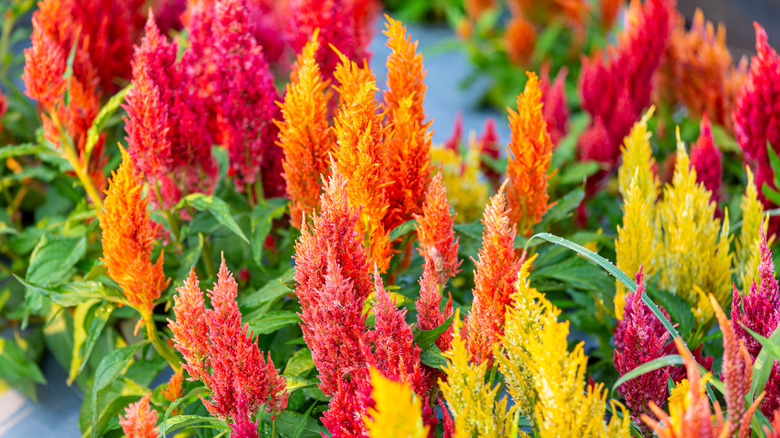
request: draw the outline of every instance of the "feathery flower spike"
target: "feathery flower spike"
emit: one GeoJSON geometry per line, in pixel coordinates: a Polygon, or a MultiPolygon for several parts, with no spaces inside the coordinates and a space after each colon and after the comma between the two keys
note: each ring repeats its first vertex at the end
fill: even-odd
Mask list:
{"type": "Polygon", "coordinates": [[[154,303],[168,284],[163,271],[163,252],[155,264],[151,263],[153,242],[156,231],[149,217],[148,205],[149,199],[142,196],[142,175],[136,175],[132,161],[127,151],[120,146],[122,162],[118,170],[114,173],[106,194],[103,210],[98,214],[102,235],[103,261],[106,265],[109,275],[122,289],[130,305],[140,312],[145,319],[151,315],[154,303]]]}
{"type": "Polygon", "coordinates": [[[328,103],[331,99],[331,92],[327,89],[328,83],[323,80],[314,56],[319,46],[318,37],[319,33],[317,29],[298,57],[292,80],[287,86],[283,102],[277,104],[281,107],[282,119],[276,121],[279,131],[279,145],[284,152],[283,166],[287,192],[291,201],[290,208],[292,225],[300,229],[303,216],[316,212],[319,197],[323,183],[329,172],[329,163],[328,154],[333,151],[335,144],[332,131],[328,125],[328,103]]]}
{"type": "Polygon", "coordinates": [[[161,390],[161,393],[168,401],[173,402],[179,398],[183,396],[182,384],[183,382],[183,369],[178,369],[171,377],[166,387],[161,390]]]}
{"type": "Polygon", "coordinates": [[[387,188],[387,196],[389,207],[385,220],[386,229],[392,229],[421,212],[424,198],[431,179],[430,158],[431,130],[431,121],[425,121],[423,103],[427,87],[424,82],[426,74],[423,65],[423,56],[417,52],[417,42],[412,42],[402,23],[387,16],[387,21],[384,33],[388,37],[387,46],[392,50],[387,60],[388,76],[387,82],[388,90],[384,91],[384,99],[383,106],[386,112],[387,133],[388,179],[391,183],[387,188]]]}
{"type": "MultiPolygon", "coordinates": [[[[659,320],[640,299],[645,290],[644,275],[641,270],[636,274],[637,290],[626,298],[625,315],[618,323],[615,332],[615,348],[613,358],[615,368],[621,376],[647,362],[671,354],[667,347],[670,336],[659,320]]],[[[631,413],[632,420],[639,425],[640,415],[647,415],[656,420],[649,407],[649,401],[661,406],[667,398],[667,382],[670,375],[670,366],[643,374],[620,385],[619,391],[631,413]]],[[[650,428],[646,425],[641,426],[646,437],[652,435],[650,428]]],[[[669,319],[666,311],[661,308],[665,317],[669,319]]]]}
{"type": "Polygon", "coordinates": [[[697,141],[691,148],[690,157],[691,166],[696,170],[698,179],[711,194],[711,201],[717,205],[720,200],[721,195],[722,173],[722,155],[720,151],[714,143],[712,132],[712,127],[706,112],[700,124],[700,135],[697,141]]]}
{"type": "Polygon", "coordinates": [[[729,427],[729,422],[724,422],[721,410],[716,401],[714,412],[715,421],[713,422],[713,415],[709,401],[705,393],[705,380],[701,378],[695,361],[686,350],[680,339],[675,337],[674,341],[678,351],[683,357],[687,371],[688,383],[688,391],[685,396],[670,401],[668,414],[652,401],[649,406],[659,419],[658,422],[646,414],[642,416],[642,420],[656,433],[659,438],[716,438],[725,437],[729,427]]]}
{"type": "Polygon", "coordinates": [[[119,416],[119,423],[127,438],[155,438],[159,437],[159,427],[155,427],[158,420],[158,413],[150,408],[150,403],[151,393],[148,393],[137,402],[129,404],[125,410],[125,417],[119,416]]]}
{"type": "Polygon", "coordinates": [[[515,225],[510,222],[504,194],[505,182],[486,207],[482,221],[484,228],[482,246],[479,251],[479,260],[475,261],[473,300],[472,307],[465,321],[466,341],[474,362],[480,364],[486,363],[488,367],[492,366],[493,347],[498,341],[503,332],[504,321],[507,304],[511,303],[511,297],[521,264],[515,256],[514,243],[516,232],[515,225]]]}
{"type": "Polygon", "coordinates": [[[421,214],[414,215],[416,222],[415,227],[419,241],[418,251],[425,261],[424,269],[436,274],[436,281],[438,285],[445,285],[448,279],[454,277],[460,272],[459,268],[462,262],[458,260],[458,251],[459,237],[455,237],[453,227],[456,215],[450,215],[450,207],[447,197],[447,191],[442,180],[442,174],[441,169],[432,179],[427,191],[421,214]]]}
{"type": "Polygon", "coordinates": [[[210,400],[200,398],[210,413],[225,420],[232,419],[237,427],[245,425],[246,417],[255,415],[263,405],[266,411],[277,413],[283,411],[287,405],[288,394],[285,390],[285,380],[274,367],[269,354],[267,362],[257,345],[256,339],[250,331],[247,324],[242,326],[237,300],[237,284],[227,267],[223,256],[217,282],[208,293],[212,309],[192,306],[203,302],[203,296],[193,270],[183,287],[178,288],[179,296],[175,301],[174,310],[176,321],[167,320],[174,335],[174,345],[182,354],[187,362],[185,366],[193,379],[200,379],[211,392],[210,400]]]}
{"type": "Polygon", "coordinates": [[[553,204],[548,204],[549,197],[547,193],[548,181],[552,175],[547,175],[552,155],[553,144],[547,131],[547,125],[542,114],[542,95],[536,73],[527,72],[528,79],[522,94],[517,97],[517,113],[508,107],[511,138],[508,149],[507,178],[507,196],[511,219],[521,235],[530,236],[533,226],[539,222],[544,214],[553,204]]]}
{"type": "MultiPolygon", "coordinates": [[[[752,282],[757,271],[760,260],[760,251],[757,250],[760,244],[759,228],[763,227],[766,234],[768,223],[764,221],[764,208],[758,197],[758,191],[754,179],[753,173],[749,167],[745,167],[747,182],[740,204],[742,215],[742,227],[735,243],[737,264],[742,282],[742,288],[747,289],[752,282]]],[[[767,243],[771,245],[774,236],[767,243]]]]}
{"type": "Polygon", "coordinates": [[[361,207],[361,220],[358,224],[358,230],[367,243],[371,261],[377,264],[382,273],[387,269],[392,255],[389,234],[383,223],[388,207],[386,195],[386,187],[389,181],[387,171],[387,155],[383,141],[382,114],[378,112],[378,104],[374,96],[377,89],[373,73],[366,67],[362,68],[339,53],[343,62],[336,69],[335,76],[339,84],[338,90],[342,103],[335,117],[334,126],[337,144],[334,167],[347,179],[347,192],[350,204],[361,207]]]}
{"type": "Polygon", "coordinates": [[[428,427],[423,425],[422,418],[422,404],[420,399],[414,396],[413,392],[407,383],[398,382],[385,378],[377,369],[371,368],[370,373],[372,388],[372,395],[375,405],[367,411],[370,418],[364,419],[370,438],[393,438],[397,437],[412,438],[424,438],[428,436],[428,427]]]}

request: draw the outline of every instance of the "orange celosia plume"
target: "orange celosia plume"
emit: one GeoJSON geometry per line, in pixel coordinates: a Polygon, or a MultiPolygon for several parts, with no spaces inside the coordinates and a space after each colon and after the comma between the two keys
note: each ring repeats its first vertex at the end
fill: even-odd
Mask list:
{"type": "Polygon", "coordinates": [[[548,204],[547,184],[550,177],[548,173],[553,147],[542,112],[542,98],[537,75],[528,71],[528,78],[523,93],[517,97],[517,112],[509,109],[509,123],[511,130],[507,169],[507,197],[510,210],[510,216],[521,234],[527,236],[532,232],[532,227],[537,223],[552,204],[548,204]]]}
{"type": "Polygon", "coordinates": [[[335,72],[335,77],[339,83],[338,91],[342,102],[335,118],[335,131],[337,144],[334,166],[347,181],[347,194],[350,204],[361,207],[361,218],[357,227],[359,232],[364,238],[372,260],[383,273],[388,267],[392,252],[388,232],[383,223],[387,208],[386,187],[388,183],[387,168],[387,157],[383,142],[382,114],[378,113],[378,105],[374,97],[377,89],[373,73],[365,66],[361,68],[341,54],[342,60],[335,72]]]}
{"type": "Polygon", "coordinates": [[[482,247],[479,251],[479,260],[475,261],[476,269],[474,276],[473,305],[465,321],[466,341],[473,360],[478,363],[488,362],[488,369],[493,361],[492,348],[499,340],[504,328],[506,308],[510,302],[519,270],[520,264],[515,255],[514,244],[516,229],[510,220],[504,195],[505,183],[493,197],[485,210],[482,222],[484,227],[482,247]]]}
{"type": "Polygon", "coordinates": [[[125,410],[125,417],[119,416],[119,423],[127,438],[157,438],[159,435],[159,429],[156,425],[158,418],[158,413],[150,408],[150,399],[152,394],[151,392],[142,397],[138,402],[129,404],[125,410]]]}
{"type": "Polygon", "coordinates": [[[387,84],[389,89],[384,92],[384,107],[387,113],[388,135],[386,150],[388,157],[388,180],[392,182],[387,188],[387,196],[389,208],[385,218],[385,227],[390,230],[420,212],[427,188],[431,178],[429,165],[430,161],[431,121],[426,122],[423,103],[427,87],[424,83],[426,72],[423,66],[423,56],[417,52],[417,42],[412,42],[401,22],[386,16],[388,22],[384,33],[388,38],[387,45],[392,51],[387,60],[388,76],[387,84]]]}
{"type": "Polygon", "coordinates": [[[334,149],[333,133],[328,124],[328,103],[331,97],[314,56],[319,47],[318,33],[316,30],[311,39],[298,56],[292,78],[292,82],[288,84],[283,103],[279,103],[282,112],[283,120],[275,122],[280,129],[278,145],[284,150],[283,165],[287,191],[290,201],[290,212],[293,226],[300,229],[303,215],[309,215],[316,211],[323,180],[327,177],[329,170],[328,154],[334,149]]]}
{"type": "Polygon", "coordinates": [[[183,369],[180,369],[173,374],[165,388],[161,390],[161,393],[168,401],[173,402],[179,398],[182,397],[183,393],[182,385],[183,383],[183,369]]]}
{"type": "Polygon", "coordinates": [[[123,161],[118,170],[113,175],[107,191],[103,210],[98,214],[101,228],[103,232],[102,238],[103,256],[102,261],[106,264],[109,276],[120,285],[130,305],[137,309],[146,318],[151,314],[154,302],[168,285],[163,270],[163,256],[162,251],[156,263],[151,262],[155,229],[152,224],[147,207],[150,199],[142,196],[142,184],[141,175],[137,175],[129,155],[125,149],[120,146],[123,161]]]}
{"type": "Polygon", "coordinates": [[[455,237],[453,227],[455,216],[450,214],[450,205],[447,199],[446,190],[442,180],[442,174],[440,170],[433,178],[426,195],[422,214],[413,216],[417,220],[416,228],[419,241],[419,251],[425,262],[425,269],[435,274],[437,284],[444,285],[448,279],[460,272],[459,268],[461,263],[458,259],[458,250],[459,238],[455,237]]]}

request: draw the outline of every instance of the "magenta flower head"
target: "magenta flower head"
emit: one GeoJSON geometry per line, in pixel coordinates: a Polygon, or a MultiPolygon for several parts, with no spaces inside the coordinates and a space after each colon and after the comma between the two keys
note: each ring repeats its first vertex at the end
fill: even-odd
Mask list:
{"type": "Polygon", "coordinates": [[[711,200],[717,204],[720,200],[722,179],[722,155],[719,149],[715,146],[712,133],[712,129],[710,121],[705,113],[700,125],[700,135],[697,141],[692,147],[690,153],[690,161],[691,165],[696,171],[698,181],[702,183],[706,189],[712,193],[711,200]]]}
{"type": "MultiPolygon", "coordinates": [[[[642,270],[637,273],[637,292],[627,295],[623,319],[619,321],[615,331],[615,346],[613,361],[616,369],[621,376],[640,365],[671,353],[669,341],[670,335],[658,319],[641,300],[645,287],[642,270]]],[[[646,437],[651,435],[650,429],[639,421],[642,414],[656,418],[648,406],[651,401],[660,407],[665,402],[667,394],[667,381],[670,375],[670,367],[665,367],[641,375],[622,384],[618,389],[626,403],[636,424],[643,424],[646,437]]],[[[663,314],[668,318],[666,311],[662,309],[663,314]]]]}

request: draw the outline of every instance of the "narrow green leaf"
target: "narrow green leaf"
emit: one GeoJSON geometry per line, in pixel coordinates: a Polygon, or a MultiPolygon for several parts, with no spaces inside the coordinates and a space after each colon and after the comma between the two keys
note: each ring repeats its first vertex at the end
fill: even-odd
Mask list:
{"type": "Polygon", "coordinates": [[[199,261],[202,251],[204,243],[204,238],[202,234],[198,232],[197,239],[187,239],[190,241],[194,241],[190,247],[185,251],[180,260],[180,266],[177,272],[176,278],[180,280],[187,278],[192,267],[194,267],[199,261]]]}
{"type": "Polygon", "coordinates": [[[110,98],[100,110],[93,120],[91,125],[87,132],[87,138],[85,146],[85,159],[88,160],[91,155],[92,151],[97,143],[101,132],[106,122],[116,111],[124,101],[127,93],[129,92],[133,85],[129,84],[110,98]]]}
{"type": "MultiPolygon", "coordinates": [[[[194,389],[190,391],[186,394],[172,402],[165,411],[161,424],[165,424],[168,419],[170,415],[182,402],[195,396],[206,395],[210,393],[208,389],[202,386],[194,389]]],[[[167,430],[160,430],[164,438],[166,438],[167,430]]]]}
{"type": "Polygon", "coordinates": [[[315,382],[301,377],[296,375],[285,375],[286,383],[285,389],[289,395],[300,389],[314,386],[315,382]]]}
{"type": "Polygon", "coordinates": [[[448,329],[452,323],[454,318],[454,314],[437,327],[431,330],[421,330],[416,327],[413,330],[414,341],[421,350],[422,351],[426,350],[432,346],[438,337],[448,329]]]}
{"type": "Polygon", "coordinates": [[[56,287],[48,287],[29,282],[15,275],[14,276],[17,280],[31,292],[47,297],[57,304],[67,307],[73,307],[89,299],[100,299],[115,303],[123,303],[125,300],[121,291],[97,281],[80,281],[69,283],[56,287]]]}
{"type": "Polygon", "coordinates": [[[411,219],[399,225],[392,230],[389,235],[389,240],[392,242],[399,238],[404,236],[414,230],[417,223],[415,219],[411,219]]]}
{"type": "Polygon", "coordinates": [[[538,230],[545,230],[552,224],[559,222],[571,215],[574,210],[578,207],[584,198],[584,191],[580,186],[565,195],[561,198],[544,214],[540,222],[537,226],[533,227],[538,230]]]}
{"type": "Polygon", "coordinates": [[[619,378],[613,386],[612,391],[617,390],[623,383],[647,373],[669,366],[683,365],[683,358],[679,355],[667,355],[642,364],[633,369],[619,378]]]}
{"type": "Polygon", "coordinates": [[[316,401],[310,405],[310,406],[304,414],[302,419],[299,421],[299,425],[295,433],[294,438],[300,438],[302,435],[305,427],[315,406],[316,406],[317,402],[316,401]]]}
{"type": "Polygon", "coordinates": [[[31,143],[25,143],[27,144],[13,145],[3,146],[0,150],[0,160],[5,160],[9,158],[26,155],[36,155],[42,153],[46,153],[49,151],[47,148],[31,143]]]}
{"type": "Polygon", "coordinates": [[[200,211],[209,211],[215,218],[219,222],[237,235],[248,244],[252,244],[243,232],[231,214],[228,204],[220,198],[199,193],[194,193],[187,196],[180,201],[178,205],[188,205],[200,211]]]}
{"type": "MultiPolygon", "coordinates": [[[[98,419],[98,399],[101,392],[113,382],[117,378],[138,349],[148,342],[144,341],[114,350],[102,359],[96,370],[93,384],[90,393],[90,400],[93,424],[96,424],[98,419]]],[[[92,428],[92,436],[95,437],[97,433],[97,428],[92,428]]]]}
{"type": "MultiPolygon", "coordinates": [[[[770,355],[770,350],[762,348],[753,364],[753,379],[750,390],[748,394],[751,398],[755,398],[765,386],[771,372],[775,360],[769,357],[770,355]]],[[[775,330],[768,340],[774,345],[780,344],[780,330],[775,330]]]]}
{"type": "Polygon", "coordinates": [[[201,427],[208,427],[220,430],[228,430],[228,426],[223,421],[213,417],[194,415],[179,415],[181,416],[171,417],[165,420],[160,426],[160,431],[165,434],[166,433],[174,430],[186,428],[197,425],[201,427]]]}
{"type": "MultiPolygon", "coordinates": [[[[117,306],[109,303],[99,303],[94,306],[90,306],[90,310],[93,315],[86,333],[86,339],[78,347],[78,352],[76,349],[76,345],[74,342],[74,353],[69,376],[67,383],[70,385],[73,381],[84,369],[100,336],[103,332],[112,313],[117,306]]],[[[74,325],[77,324],[74,317],[74,325]]]]}
{"type": "MultiPolygon", "coordinates": [[[[276,414],[276,419],[277,433],[281,436],[292,436],[298,434],[298,430],[303,422],[303,430],[298,436],[301,438],[321,438],[327,431],[313,418],[304,416],[303,414],[287,410],[281,413],[276,414]]],[[[263,422],[270,423],[272,413],[262,411],[259,416],[263,422]]]]}
{"type": "Polygon", "coordinates": [[[240,305],[250,308],[256,307],[266,302],[274,300],[290,293],[291,289],[286,285],[293,281],[295,273],[295,268],[291,268],[286,271],[278,278],[270,281],[255,292],[245,295],[241,301],[240,305]]]}

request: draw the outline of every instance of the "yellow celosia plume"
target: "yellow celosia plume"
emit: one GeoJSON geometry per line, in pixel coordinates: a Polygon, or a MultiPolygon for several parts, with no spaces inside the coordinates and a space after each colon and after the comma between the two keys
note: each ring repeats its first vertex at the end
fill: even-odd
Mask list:
{"type": "Polygon", "coordinates": [[[370,370],[372,390],[372,396],[375,403],[374,407],[368,409],[369,418],[364,419],[370,438],[424,438],[428,436],[428,427],[423,425],[422,416],[422,401],[416,397],[408,383],[392,381],[382,376],[379,371],[372,367],[370,370]]]}
{"type": "Polygon", "coordinates": [[[513,305],[508,309],[503,344],[503,352],[496,352],[499,368],[504,375],[510,393],[520,409],[531,422],[539,437],[630,437],[629,417],[623,409],[622,419],[615,415],[609,423],[604,422],[607,393],[600,384],[585,389],[585,373],[587,360],[581,342],[569,353],[567,346],[569,323],[556,321],[561,311],[547,300],[545,296],[528,285],[528,274],[532,259],[523,265],[519,276],[513,305]]]}
{"type": "Polygon", "coordinates": [[[714,218],[715,204],[710,201],[711,193],[696,181],[696,172],[690,165],[689,157],[680,138],[678,129],[678,148],[673,181],[664,188],[663,198],[658,204],[658,220],[662,246],[653,262],[660,275],[658,286],[683,298],[691,305],[699,322],[704,324],[713,314],[705,293],[712,293],[723,307],[728,306],[731,293],[730,270],[733,256],[729,251],[728,220],[721,222],[714,218]]]}
{"type": "Polygon", "coordinates": [[[500,385],[493,386],[485,381],[486,375],[486,362],[478,365],[469,362],[470,353],[461,334],[461,324],[459,310],[455,314],[455,326],[451,349],[444,354],[450,361],[444,366],[443,370],[447,377],[446,382],[440,379],[439,383],[442,394],[454,418],[457,432],[459,436],[480,437],[508,437],[517,435],[517,429],[513,420],[515,408],[507,409],[507,401],[506,396],[499,401],[497,399],[500,394],[500,385]]]}
{"type": "Polygon", "coordinates": [[[489,196],[489,185],[481,171],[481,149],[473,133],[469,139],[469,148],[464,158],[458,152],[443,146],[435,146],[431,148],[431,161],[434,168],[441,167],[443,181],[447,191],[449,201],[457,213],[456,221],[462,223],[473,222],[481,217],[489,196]]]}
{"type": "Polygon", "coordinates": [[[635,123],[629,134],[624,140],[624,144],[621,148],[622,162],[618,172],[618,188],[624,200],[628,199],[629,190],[632,182],[636,177],[642,199],[648,204],[648,217],[653,220],[654,205],[660,190],[660,183],[653,169],[655,163],[650,142],[652,135],[648,130],[647,124],[654,111],[652,106],[644,115],[641,120],[635,123]]]}
{"type": "MultiPolygon", "coordinates": [[[[758,193],[753,174],[749,167],[745,167],[748,180],[740,204],[742,215],[742,223],[740,233],[735,242],[736,254],[736,264],[742,283],[740,290],[748,290],[757,272],[760,260],[759,243],[759,232],[764,216],[764,206],[758,198],[758,193]]],[[[774,235],[767,244],[771,245],[774,235]]],[[[767,221],[763,224],[766,232],[767,221]]]]}

